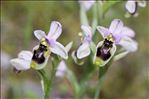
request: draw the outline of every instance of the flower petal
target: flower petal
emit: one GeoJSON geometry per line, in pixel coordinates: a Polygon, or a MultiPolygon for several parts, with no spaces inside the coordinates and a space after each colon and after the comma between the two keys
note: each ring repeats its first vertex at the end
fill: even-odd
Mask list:
{"type": "Polygon", "coordinates": [[[31,61],[33,54],[32,52],[28,51],[24,51],[26,50],[22,51],[18,54],[18,58],[21,59],[28,60],[26,61],[31,61]]]}
{"type": "Polygon", "coordinates": [[[56,39],[55,40],[61,35],[62,31],[62,27],[60,23],[56,21],[52,21],[48,35],[48,38],[52,39],[56,39]]]}
{"type": "Polygon", "coordinates": [[[59,77],[63,77],[64,75],[67,71],[67,67],[64,61],[61,61],[58,66],[56,73],[56,76],[59,77]]]}
{"type": "Polygon", "coordinates": [[[127,51],[126,51],[119,53],[119,54],[114,56],[113,60],[116,61],[126,56],[129,52],[127,51]]]}
{"type": "Polygon", "coordinates": [[[83,65],[84,64],[84,60],[81,60],[77,58],[76,51],[73,51],[71,55],[74,61],[77,65],[83,65]]]}
{"type": "Polygon", "coordinates": [[[128,11],[128,12],[132,14],[136,12],[136,1],[134,0],[135,1],[131,0],[133,1],[127,1],[126,5],[125,6],[128,11]]]}
{"type": "MultiPolygon", "coordinates": [[[[114,43],[113,46],[110,50],[110,53],[111,55],[107,60],[103,61],[105,60],[101,59],[101,57],[97,57],[96,54],[94,56],[93,63],[101,67],[106,65],[111,59],[115,53],[116,51],[116,47],[114,43]]],[[[97,45],[96,49],[97,49],[102,46],[103,45],[103,41],[100,41],[97,45]]],[[[97,51],[98,51],[99,50],[97,50],[97,51]]],[[[96,53],[97,53],[97,52],[96,51],[96,53]]]]}
{"type": "Polygon", "coordinates": [[[65,47],[66,50],[68,53],[71,48],[73,44],[73,42],[68,43],[65,47]]]}
{"type": "Polygon", "coordinates": [[[123,27],[123,22],[119,19],[114,19],[111,24],[109,28],[109,30],[113,35],[114,36],[120,35],[120,33],[123,27]]]}
{"type": "Polygon", "coordinates": [[[144,0],[140,1],[142,0],[139,0],[138,3],[139,6],[142,7],[146,7],[146,1],[144,0]]]}
{"type": "Polygon", "coordinates": [[[138,49],[138,45],[137,42],[128,37],[123,37],[119,43],[119,45],[120,45],[125,49],[130,52],[133,52],[137,50],[138,49]]]}
{"type": "Polygon", "coordinates": [[[135,32],[131,29],[130,28],[125,26],[125,28],[124,26],[121,33],[123,36],[134,37],[135,36],[135,32]]]}
{"type": "Polygon", "coordinates": [[[92,30],[90,26],[82,25],[81,28],[82,29],[84,34],[86,35],[84,36],[88,36],[92,37],[92,30]]]}
{"type": "Polygon", "coordinates": [[[23,59],[16,58],[14,59],[13,59],[10,61],[13,66],[18,70],[26,70],[30,68],[30,61],[23,59]]]}
{"type": "Polygon", "coordinates": [[[78,48],[77,53],[77,58],[80,59],[81,59],[89,55],[90,53],[89,43],[83,42],[85,43],[81,43],[83,44],[78,48]]]}
{"type": "Polygon", "coordinates": [[[42,40],[40,39],[45,38],[46,35],[44,31],[40,30],[36,30],[35,29],[34,34],[38,40],[42,40]]]}
{"type": "Polygon", "coordinates": [[[56,54],[60,56],[65,59],[69,58],[68,57],[68,54],[64,46],[58,42],[56,42],[54,46],[50,47],[51,51],[56,54]]]}
{"type": "Polygon", "coordinates": [[[110,34],[110,32],[107,28],[100,26],[98,26],[97,29],[98,31],[102,36],[104,38],[110,34]]]}

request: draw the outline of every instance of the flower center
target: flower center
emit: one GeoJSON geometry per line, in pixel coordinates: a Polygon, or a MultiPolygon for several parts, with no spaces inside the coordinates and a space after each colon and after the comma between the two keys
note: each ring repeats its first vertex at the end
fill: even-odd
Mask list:
{"type": "Polygon", "coordinates": [[[109,41],[114,42],[114,39],[111,33],[105,38],[109,41]]]}

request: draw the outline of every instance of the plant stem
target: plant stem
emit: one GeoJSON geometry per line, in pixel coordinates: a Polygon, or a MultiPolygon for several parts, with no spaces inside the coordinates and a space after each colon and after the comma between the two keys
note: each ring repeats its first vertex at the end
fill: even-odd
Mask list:
{"type": "Polygon", "coordinates": [[[44,93],[44,99],[49,99],[51,95],[52,86],[52,82],[54,78],[56,70],[55,69],[55,65],[52,60],[52,64],[51,75],[49,78],[46,73],[42,68],[42,70],[38,70],[38,72],[40,76],[43,81],[43,85],[42,85],[44,93]]]}
{"type": "Polygon", "coordinates": [[[105,71],[104,68],[100,68],[99,71],[99,77],[96,87],[95,96],[94,94],[94,99],[99,99],[99,97],[101,89],[103,83],[104,77],[105,72],[102,71],[105,71]]]}
{"type": "Polygon", "coordinates": [[[105,75],[108,70],[108,69],[111,65],[113,61],[113,57],[109,62],[109,63],[104,66],[99,68],[98,83],[97,81],[96,89],[94,97],[94,99],[99,99],[99,94],[100,96],[101,89],[105,76],[105,75]]]}

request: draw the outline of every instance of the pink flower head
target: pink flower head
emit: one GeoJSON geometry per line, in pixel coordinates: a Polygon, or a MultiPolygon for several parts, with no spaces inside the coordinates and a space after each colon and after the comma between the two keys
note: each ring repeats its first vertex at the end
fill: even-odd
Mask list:
{"type": "Polygon", "coordinates": [[[53,53],[58,55],[65,59],[69,58],[68,57],[68,55],[67,51],[66,51],[64,46],[60,43],[56,41],[61,34],[62,32],[62,27],[60,23],[56,21],[52,21],[48,35],[46,35],[44,31],[40,30],[35,30],[34,33],[35,37],[36,36],[38,40],[42,40],[40,39],[45,38],[47,41],[49,45],[51,52],[53,52],[53,53]]]}
{"type": "Polygon", "coordinates": [[[115,44],[118,44],[122,46],[127,50],[132,51],[136,51],[137,49],[137,42],[136,42],[133,40],[131,39],[135,36],[135,32],[131,29],[123,25],[123,22],[119,19],[114,19],[111,23],[110,27],[109,28],[101,27],[103,26],[98,26],[97,29],[102,36],[104,38],[109,37],[107,36],[112,35],[113,39],[115,44]]]}

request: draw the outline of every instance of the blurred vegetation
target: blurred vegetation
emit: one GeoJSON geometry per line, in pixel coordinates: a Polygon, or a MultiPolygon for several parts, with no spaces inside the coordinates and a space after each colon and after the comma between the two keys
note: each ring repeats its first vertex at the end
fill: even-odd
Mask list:
{"type": "MultiPolygon", "coordinates": [[[[24,49],[28,50],[32,50],[35,45],[38,44],[38,40],[34,37],[33,32],[34,30],[39,29],[43,30],[48,33],[51,20],[56,20],[62,23],[63,28],[63,32],[58,41],[65,45],[70,41],[74,41],[74,45],[71,51],[77,48],[80,43],[80,39],[78,36],[78,32],[80,32],[79,6],[78,2],[72,1],[1,1],[1,53],[6,53],[12,58],[17,57],[17,53],[24,49]]],[[[125,2],[119,3],[111,8],[106,14],[104,19],[100,25],[108,27],[111,22],[114,18],[118,18],[123,20],[124,24],[132,28],[136,33],[136,38],[135,38],[139,45],[139,48],[137,52],[129,54],[124,58],[117,62],[113,63],[106,75],[106,79],[104,83],[101,95],[102,99],[145,99],[149,98],[149,43],[148,45],[149,39],[149,11],[148,0],[146,8],[138,8],[139,16],[135,18],[133,17],[127,19],[123,16],[126,12],[125,7],[125,2]]],[[[19,74],[15,74],[10,64],[9,63],[8,69],[3,69],[3,64],[1,64],[2,71],[1,72],[1,81],[2,79],[1,88],[1,94],[2,99],[24,99],[29,98],[36,99],[42,96],[42,90],[40,87],[40,80],[35,71],[31,70],[26,71],[19,74]]],[[[73,97],[73,91],[71,86],[69,82],[65,79],[55,79],[54,83],[54,87],[52,91],[52,96],[54,97],[69,98],[73,97]]],[[[68,68],[74,69],[79,80],[84,77],[82,77],[82,72],[84,72],[84,67],[79,66],[75,65],[73,61],[69,59],[68,64],[68,68]]],[[[96,78],[97,74],[96,72],[94,76],[90,82],[89,93],[94,93],[92,87],[96,82],[96,78]]],[[[90,94],[86,94],[86,99],[93,96],[90,94]]],[[[93,13],[88,12],[89,16],[93,13]]],[[[49,61],[49,65],[46,67],[48,70],[48,66],[51,64],[49,61]]],[[[1,58],[5,58],[2,56],[1,54],[1,58]]]]}

